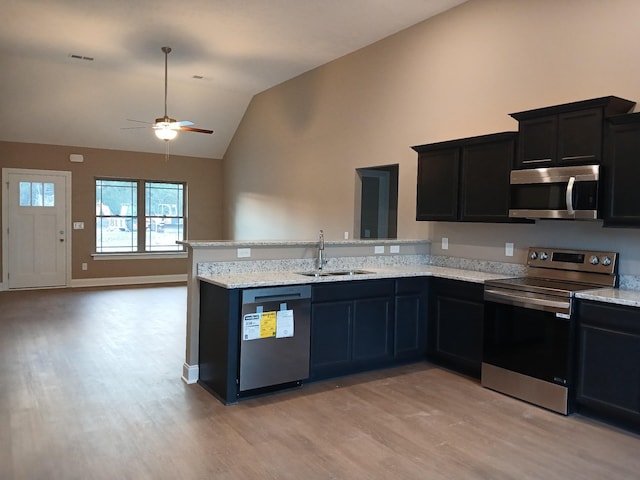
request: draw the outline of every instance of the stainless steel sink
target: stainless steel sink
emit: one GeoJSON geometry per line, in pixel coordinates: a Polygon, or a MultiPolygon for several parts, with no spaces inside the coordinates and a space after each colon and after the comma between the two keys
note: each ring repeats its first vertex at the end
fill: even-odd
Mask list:
{"type": "Polygon", "coordinates": [[[372,274],[373,272],[362,270],[351,270],[331,271],[317,270],[319,271],[299,272],[300,276],[301,275],[312,277],[340,276],[360,275],[365,274],[372,274]]]}

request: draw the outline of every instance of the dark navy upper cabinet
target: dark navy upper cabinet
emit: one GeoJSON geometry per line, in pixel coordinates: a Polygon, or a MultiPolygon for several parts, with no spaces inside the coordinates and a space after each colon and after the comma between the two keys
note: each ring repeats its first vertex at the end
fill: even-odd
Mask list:
{"type": "Polygon", "coordinates": [[[509,176],[514,164],[517,135],[516,131],[493,134],[411,147],[418,153],[416,219],[430,221],[505,222],[513,221],[508,217],[509,201],[509,176]]]}
{"type": "Polygon", "coordinates": [[[519,122],[518,151],[515,164],[516,169],[532,168],[584,164],[600,164],[603,159],[603,142],[605,125],[604,120],[611,116],[629,112],[636,103],[614,96],[597,98],[509,114],[519,122]]]}
{"type": "Polygon", "coordinates": [[[604,195],[602,216],[604,220],[604,226],[640,226],[640,204],[638,191],[640,184],[640,113],[612,117],[608,122],[605,141],[605,156],[602,170],[604,179],[604,195]]]}

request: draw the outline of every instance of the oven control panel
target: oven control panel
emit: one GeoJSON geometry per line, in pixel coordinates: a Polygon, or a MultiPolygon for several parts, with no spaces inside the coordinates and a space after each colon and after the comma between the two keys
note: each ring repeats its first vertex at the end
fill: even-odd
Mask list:
{"type": "Polygon", "coordinates": [[[617,267],[618,253],[612,252],[562,249],[543,247],[530,247],[528,252],[527,265],[531,267],[537,267],[584,272],[598,273],[611,275],[617,273],[617,267]]]}

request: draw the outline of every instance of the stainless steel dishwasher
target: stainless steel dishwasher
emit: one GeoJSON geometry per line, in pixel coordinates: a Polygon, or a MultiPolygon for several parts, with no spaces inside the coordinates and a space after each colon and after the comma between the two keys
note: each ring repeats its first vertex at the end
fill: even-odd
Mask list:
{"type": "Polygon", "coordinates": [[[242,292],[239,392],[295,382],[306,379],[309,375],[311,285],[247,289],[242,292]]]}

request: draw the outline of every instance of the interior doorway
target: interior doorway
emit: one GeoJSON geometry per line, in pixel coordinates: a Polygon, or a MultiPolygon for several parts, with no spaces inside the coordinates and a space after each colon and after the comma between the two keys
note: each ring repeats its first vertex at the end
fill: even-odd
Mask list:
{"type": "Polygon", "coordinates": [[[398,175],[399,165],[395,165],[361,168],[356,170],[356,178],[357,186],[356,190],[359,194],[356,203],[356,223],[355,227],[356,235],[361,239],[372,239],[397,238],[398,175]]]}
{"type": "Polygon", "coordinates": [[[71,172],[19,169],[3,169],[2,211],[3,245],[3,284],[9,289],[56,287],[68,286],[70,282],[70,259],[69,210],[71,194],[71,172]]]}

